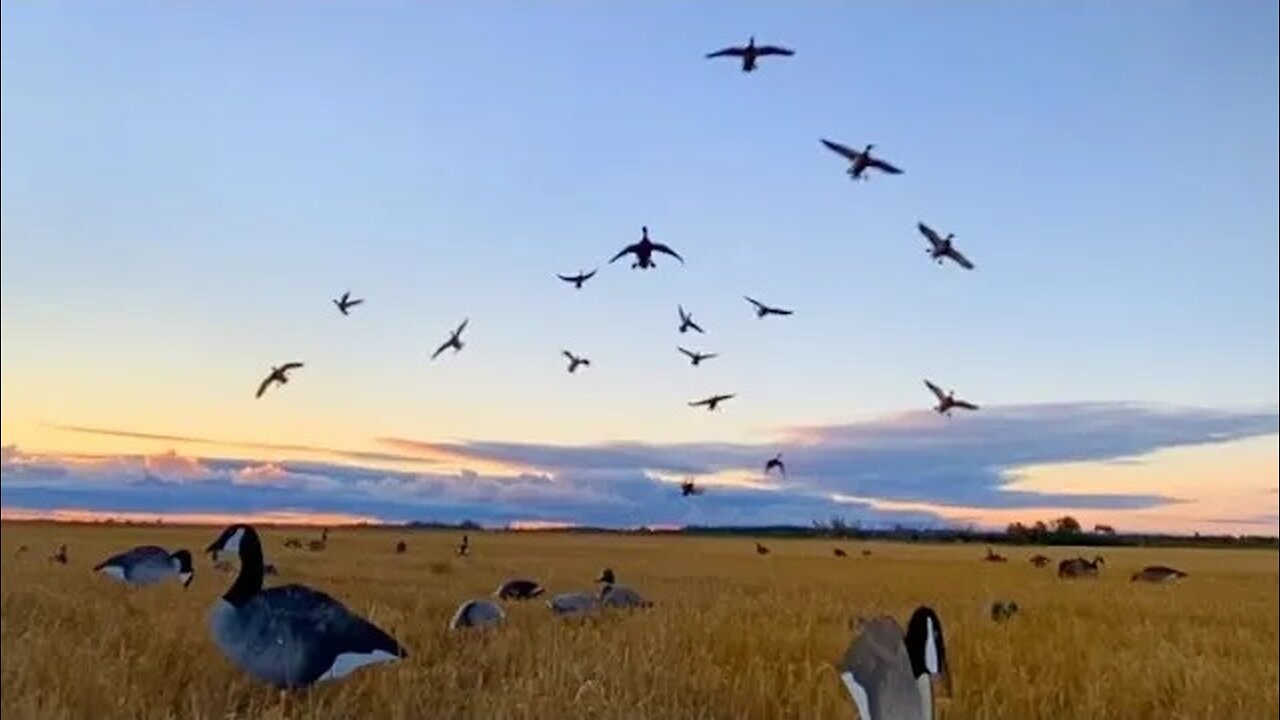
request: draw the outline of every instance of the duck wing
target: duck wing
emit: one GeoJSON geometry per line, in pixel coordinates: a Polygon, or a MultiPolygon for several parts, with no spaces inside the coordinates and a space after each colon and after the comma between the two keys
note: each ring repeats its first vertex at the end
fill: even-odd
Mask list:
{"type": "Polygon", "coordinates": [[[795,51],[778,46],[767,45],[757,46],[757,55],[762,56],[770,55],[789,56],[793,56],[795,51]]]}
{"type": "Polygon", "coordinates": [[[684,262],[683,258],[675,251],[667,245],[659,243],[651,243],[652,250],[658,252],[666,254],[676,258],[683,264],[684,262]]]}
{"type": "Polygon", "coordinates": [[[889,174],[902,174],[903,171],[895,166],[883,160],[875,158],[868,158],[866,164],[870,167],[878,169],[889,174]]]}
{"type": "Polygon", "coordinates": [[[933,393],[939,402],[944,402],[946,399],[946,393],[938,386],[927,379],[923,382],[929,390],[933,393]]]}
{"type": "Polygon", "coordinates": [[[974,265],[959,251],[953,247],[944,254],[948,257],[952,259],[955,263],[964,268],[970,270],[974,270],[974,265]]]}
{"type": "Polygon", "coordinates": [[[639,253],[640,243],[635,243],[625,247],[609,260],[610,264],[630,253],[639,253]]]}
{"type": "Polygon", "coordinates": [[[852,162],[858,160],[863,154],[850,148],[842,144],[824,139],[820,139],[821,143],[830,150],[838,154],[852,162]]]}
{"type": "Polygon", "coordinates": [[[945,244],[940,235],[934,230],[922,222],[919,222],[917,226],[920,233],[926,237],[926,238],[935,249],[945,244]]]}

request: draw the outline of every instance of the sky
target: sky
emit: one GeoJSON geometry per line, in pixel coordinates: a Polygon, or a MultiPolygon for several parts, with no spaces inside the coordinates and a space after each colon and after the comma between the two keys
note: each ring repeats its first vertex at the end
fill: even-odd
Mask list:
{"type": "Polygon", "coordinates": [[[606,524],[803,523],[840,514],[868,524],[1001,524],[1071,512],[1084,520],[1143,530],[1277,533],[1279,285],[1277,4],[1249,1],[1220,5],[1185,2],[1151,4],[747,3],[137,3],[3,2],[1,81],[0,502],[7,516],[120,514],[606,524]],[[853,184],[819,138],[875,147],[906,173],[853,184]],[[797,50],[750,73],[701,55],[752,36],[797,50]],[[684,256],[643,272],[608,260],[645,226],[684,256]],[[916,222],[954,233],[976,271],[930,263],[916,222]],[[930,413],[926,376],[983,408],[947,419],[930,413]],[[252,397],[269,367],[291,359],[307,363],[287,386],[252,397]],[[430,352],[466,317],[465,350],[429,362],[430,352]],[[756,319],[743,294],[796,310],[789,318],[756,319]],[[738,394],[714,414],[685,406],[688,401],[719,392],[738,394]],[[706,335],[679,335],[676,305],[691,309],[706,335]],[[695,369],[676,351],[677,343],[721,354],[695,369]],[[367,301],[343,318],[329,301],[347,289],[367,301]],[[577,292],[553,276],[596,268],[600,273],[577,292]],[[674,483],[687,476],[707,484],[705,496],[680,499],[674,483]],[[763,461],[783,451],[789,474],[765,478],[763,461]],[[589,356],[592,366],[567,374],[562,349],[589,356]]]}

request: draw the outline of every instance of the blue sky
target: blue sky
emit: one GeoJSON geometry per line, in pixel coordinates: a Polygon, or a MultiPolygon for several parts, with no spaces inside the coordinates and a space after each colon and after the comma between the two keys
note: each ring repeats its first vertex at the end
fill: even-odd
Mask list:
{"type": "MultiPolygon", "coordinates": [[[[4,444],[34,452],[165,453],[176,443],[113,446],[54,426],[82,425],[188,437],[349,448],[396,436],[435,442],[781,444],[789,428],[871,422],[928,405],[920,380],[929,375],[988,407],[1105,402],[1156,404],[1236,413],[1275,412],[1278,383],[1277,58],[1276,3],[824,4],[635,3],[588,6],[564,3],[84,4],[4,2],[1,192],[4,444]],[[646,225],[689,260],[642,273],[611,265],[578,294],[551,276],[599,266],[646,225]],[[819,137],[876,146],[907,173],[854,186],[819,137]],[[754,35],[798,50],[750,75],[700,55],[754,35]],[[913,228],[918,220],[953,233],[978,270],[932,266],[913,228]],[[709,333],[692,344],[723,355],[694,371],[675,352],[676,303],[690,307],[709,333]],[[251,389],[269,364],[296,358],[309,363],[291,386],[254,403],[251,389]],[[425,356],[463,316],[471,318],[467,351],[428,366],[425,356]],[[741,394],[718,416],[688,411],[683,402],[718,391],[741,394]],[[797,309],[795,317],[757,322],[742,294],[797,309]],[[345,320],[326,301],[349,288],[369,301],[345,320]],[[593,367],[568,377],[557,354],[565,347],[592,357],[593,367]]],[[[1273,488],[1274,462],[1248,471],[1273,488]]]]}

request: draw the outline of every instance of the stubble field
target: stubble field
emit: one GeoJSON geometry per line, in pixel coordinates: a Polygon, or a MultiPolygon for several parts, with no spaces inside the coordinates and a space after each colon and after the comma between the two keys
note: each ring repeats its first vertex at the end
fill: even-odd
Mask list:
{"type": "MultiPolygon", "coordinates": [[[[266,552],[282,573],[267,584],[298,582],[324,590],[395,635],[411,654],[402,664],[371,667],[308,692],[285,694],[257,685],[221,656],[208,636],[205,614],[232,580],[200,553],[221,528],[3,524],[0,711],[7,720],[81,718],[597,718],[856,718],[833,666],[851,640],[850,618],[888,613],[904,621],[916,604],[932,604],[944,621],[955,693],[939,704],[939,716],[951,719],[1100,720],[1276,718],[1280,710],[1278,554],[1263,550],[1108,550],[1101,579],[1069,582],[1026,562],[1037,548],[1008,549],[1009,564],[981,563],[982,547],[766,539],[773,553],[757,557],[750,539],[583,535],[556,533],[472,533],[473,557],[454,558],[455,533],[336,528],[325,552],[286,550],[286,536],[315,537],[311,530],[261,528],[266,552]],[[518,575],[538,579],[553,593],[588,589],[604,565],[657,603],[649,610],[572,622],[553,618],[543,602],[508,605],[508,622],[497,630],[449,633],[445,624],[461,600],[489,596],[502,580],[518,575]],[[90,571],[99,560],[140,543],[189,548],[198,555],[193,585],[127,589],[90,571]],[[1177,586],[1130,584],[1128,575],[1145,564],[1168,564],[1191,573],[1177,586]],[[1023,611],[1008,624],[993,623],[987,608],[995,600],[1017,600],[1023,611]],[[70,547],[66,567],[46,560],[62,541],[70,547]],[[396,556],[392,546],[403,537],[409,553],[396,556]],[[849,558],[832,557],[837,544],[849,558]]],[[[1079,552],[1055,547],[1045,553],[1056,560],[1079,552]]]]}

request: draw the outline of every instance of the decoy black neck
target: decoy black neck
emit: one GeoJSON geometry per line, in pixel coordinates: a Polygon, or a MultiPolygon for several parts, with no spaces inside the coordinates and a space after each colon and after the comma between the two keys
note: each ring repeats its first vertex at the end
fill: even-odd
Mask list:
{"type": "Polygon", "coordinates": [[[235,607],[243,607],[250,599],[261,591],[264,575],[264,561],[262,547],[256,531],[246,526],[239,544],[240,570],[235,581],[222,598],[235,607]]]}

